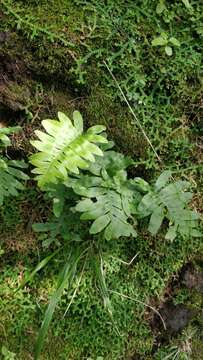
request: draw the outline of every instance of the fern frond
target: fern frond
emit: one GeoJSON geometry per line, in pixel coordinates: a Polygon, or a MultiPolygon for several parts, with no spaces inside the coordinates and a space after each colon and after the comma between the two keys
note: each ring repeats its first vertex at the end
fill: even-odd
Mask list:
{"type": "Polygon", "coordinates": [[[6,147],[7,146],[11,145],[11,142],[8,136],[9,135],[13,133],[19,132],[21,129],[21,127],[20,126],[16,126],[14,127],[6,127],[0,128],[0,146],[6,147]]]}
{"type": "Polygon", "coordinates": [[[110,150],[111,151],[106,151],[104,152],[104,156],[96,159],[97,160],[95,163],[91,163],[89,168],[88,170],[93,174],[97,176],[99,176],[102,169],[106,170],[110,176],[114,176],[119,171],[124,170],[130,166],[134,164],[134,161],[129,157],[117,152],[110,150]]]}
{"type": "MultiPolygon", "coordinates": [[[[96,163],[96,166],[91,165],[89,170],[93,173],[101,176],[82,175],[78,178],[69,178],[65,185],[71,187],[75,193],[83,197],[83,198],[76,206],[76,211],[82,212],[81,220],[94,220],[89,230],[91,234],[96,234],[103,231],[105,239],[109,240],[113,238],[118,238],[122,236],[137,236],[134,226],[137,221],[130,216],[136,213],[136,208],[141,196],[136,190],[134,185],[127,178],[127,174],[125,170],[121,170],[124,166],[124,159],[120,158],[120,163],[115,161],[112,167],[111,162],[113,163],[114,156],[114,152],[111,151],[106,153],[99,163],[96,163]],[[109,160],[107,158],[109,152],[109,160]],[[132,224],[129,221],[131,218],[132,224]]],[[[126,167],[130,164],[128,160],[125,165],[126,167]]],[[[116,153],[115,159],[119,160],[116,153]]]]}
{"type": "Polygon", "coordinates": [[[150,216],[150,219],[148,229],[152,235],[156,234],[161,226],[165,218],[169,220],[169,227],[166,236],[167,239],[173,240],[179,234],[185,237],[194,236],[201,236],[201,233],[197,229],[198,225],[199,215],[195,211],[191,210],[187,207],[188,202],[192,199],[192,193],[187,191],[191,183],[184,181],[176,181],[167,185],[171,175],[170,171],[165,171],[160,176],[156,182],[154,187],[143,197],[138,207],[138,210],[140,217],[145,217],[150,216]]]}
{"type": "Polygon", "coordinates": [[[102,156],[103,153],[96,143],[106,143],[108,142],[105,137],[99,134],[106,129],[104,126],[93,126],[83,133],[83,120],[81,115],[78,111],[74,111],[73,116],[73,124],[71,121],[66,115],[61,112],[58,113],[58,120],[43,120],[42,124],[47,133],[36,130],[35,132],[39,139],[30,142],[40,152],[31,156],[31,163],[36,167],[33,171],[33,173],[37,174],[36,179],[38,180],[39,186],[43,187],[45,184],[52,183],[56,183],[60,180],[66,180],[69,173],[79,174],[79,169],[87,169],[89,166],[89,162],[95,162],[95,155],[102,156]]]}
{"type": "Polygon", "coordinates": [[[22,185],[22,180],[24,181],[29,179],[29,177],[22,171],[19,169],[27,167],[25,163],[22,161],[14,161],[1,158],[0,161],[0,206],[3,204],[4,198],[10,196],[10,195],[15,196],[19,195],[18,194],[18,190],[23,190],[24,188],[23,183],[22,185]]]}
{"type": "Polygon", "coordinates": [[[94,220],[94,221],[90,228],[90,234],[96,234],[104,230],[104,236],[107,241],[113,238],[118,238],[122,236],[136,236],[136,232],[132,225],[128,221],[128,217],[123,208],[123,204],[121,195],[116,192],[111,190],[107,190],[103,195],[97,196],[95,202],[90,199],[81,200],[76,207],[76,210],[80,212],[84,212],[81,216],[81,220],[94,220]]]}

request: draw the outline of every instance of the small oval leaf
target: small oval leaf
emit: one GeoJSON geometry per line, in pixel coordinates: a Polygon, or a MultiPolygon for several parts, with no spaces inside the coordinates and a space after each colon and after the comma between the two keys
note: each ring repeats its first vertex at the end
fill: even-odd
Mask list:
{"type": "Polygon", "coordinates": [[[156,38],[152,40],[152,46],[162,46],[167,45],[168,42],[169,41],[161,36],[159,36],[157,37],[156,38]]]}
{"type": "Polygon", "coordinates": [[[172,54],[173,52],[171,47],[170,46],[166,46],[165,49],[165,51],[168,56],[172,56],[172,54]]]}

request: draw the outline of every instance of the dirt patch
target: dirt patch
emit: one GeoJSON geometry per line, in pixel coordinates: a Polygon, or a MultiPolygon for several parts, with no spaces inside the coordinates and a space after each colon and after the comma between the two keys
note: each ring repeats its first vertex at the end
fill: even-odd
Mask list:
{"type": "MultiPolygon", "coordinates": [[[[203,273],[195,264],[190,262],[184,265],[180,272],[172,280],[167,286],[163,294],[162,301],[159,305],[155,299],[150,303],[158,310],[160,315],[153,313],[150,323],[154,336],[154,343],[152,351],[150,355],[153,357],[159,349],[174,342],[184,334],[183,330],[186,331],[189,326],[195,326],[197,334],[202,334],[202,326],[201,294],[199,301],[199,296],[203,291],[203,273]],[[176,303],[175,300],[180,291],[188,291],[188,295],[182,303],[176,303]],[[163,320],[166,328],[164,330],[163,320]]],[[[192,342],[197,340],[195,337],[192,342]]],[[[192,350],[193,352],[193,345],[191,345],[192,350]]]]}
{"type": "Polygon", "coordinates": [[[28,232],[24,227],[23,224],[19,224],[16,226],[16,230],[15,235],[13,232],[11,233],[4,234],[4,238],[3,241],[5,245],[7,253],[8,252],[16,252],[20,253],[24,255],[34,251],[35,250],[37,250],[39,246],[37,238],[33,231],[29,230],[28,232]]]}
{"type": "Polygon", "coordinates": [[[203,272],[197,270],[192,263],[188,263],[182,270],[181,275],[181,279],[184,285],[189,289],[194,289],[199,292],[203,293],[203,272]]]}
{"type": "Polygon", "coordinates": [[[23,78],[29,76],[29,72],[26,67],[23,61],[18,58],[12,58],[7,54],[3,52],[0,55],[0,84],[5,84],[9,82],[10,81],[15,81],[22,82],[23,78]]]}
{"type": "MultiPolygon", "coordinates": [[[[168,301],[170,302],[163,303],[159,309],[159,312],[163,319],[166,327],[166,331],[167,335],[175,335],[186,327],[194,314],[192,310],[188,309],[185,305],[181,304],[175,305],[172,302],[168,301]]],[[[152,324],[154,328],[158,328],[159,330],[163,329],[163,324],[159,316],[155,314],[154,318],[153,319],[152,324]]]]}

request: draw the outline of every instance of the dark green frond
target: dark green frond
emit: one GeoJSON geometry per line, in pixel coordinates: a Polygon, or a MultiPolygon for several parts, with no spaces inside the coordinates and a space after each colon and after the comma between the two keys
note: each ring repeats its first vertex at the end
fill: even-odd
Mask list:
{"type": "Polygon", "coordinates": [[[0,161],[0,207],[5,199],[5,198],[11,195],[12,196],[17,196],[19,190],[23,190],[24,186],[22,182],[28,180],[29,178],[24,172],[19,169],[26,167],[25,163],[22,161],[14,161],[1,158],[0,161]]]}
{"type": "Polygon", "coordinates": [[[192,193],[187,191],[190,185],[187,181],[176,181],[167,185],[166,185],[170,178],[172,172],[166,171],[157,179],[154,187],[143,197],[138,207],[140,217],[145,217],[150,216],[150,219],[148,228],[152,235],[156,234],[161,226],[165,217],[169,222],[169,228],[166,235],[166,238],[172,240],[179,234],[182,236],[201,236],[200,232],[197,229],[198,225],[199,215],[194,210],[190,210],[187,205],[192,198],[192,193]]]}

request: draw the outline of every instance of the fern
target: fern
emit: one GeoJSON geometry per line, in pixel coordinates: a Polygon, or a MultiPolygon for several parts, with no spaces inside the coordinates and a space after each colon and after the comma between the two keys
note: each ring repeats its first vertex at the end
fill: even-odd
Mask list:
{"type": "MultiPolygon", "coordinates": [[[[44,245],[48,246],[53,242],[60,246],[63,240],[63,250],[73,254],[78,251],[78,255],[66,263],[57,288],[51,299],[42,324],[38,338],[36,359],[38,360],[53,313],[62,295],[65,288],[73,283],[76,269],[80,262],[84,261],[83,270],[85,266],[87,257],[91,264],[105,305],[113,322],[113,311],[103,270],[102,253],[107,247],[107,241],[124,236],[134,238],[137,234],[137,223],[140,219],[150,217],[148,229],[155,236],[166,218],[170,224],[165,238],[172,240],[179,234],[183,236],[201,236],[197,229],[199,216],[196,212],[189,209],[188,204],[192,197],[191,193],[187,191],[190,183],[183,181],[177,181],[170,183],[171,171],[164,171],[153,186],[141,178],[128,179],[127,167],[134,165],[133,160],[121,154],[111,150],[112,143],[107,141],[104,134],[98,135],[106,129],[102,126],[95,126],[83,133],[83,121],[79,112],[73,112],[74,125],[66,115],[59,113],[59,120],[46,120],[41,122],[48,133],[37,131],[36,133],[40,140],[31,142],[40,152],[31,157],[31,163],[37,167],[33,171],[37,176],[39,186],[43,188],[53,200],[53,217],[49,222],[41,224],[35,224],[34,229],[39,232],[49,233],[44,240],[44,245]],[[101,149],[95,144],[101,143],[101,149]],[[84,252],[88,255],[83,259],[84,252]],[[77,212],[81,213],[80,218],[77,212]]],[[[44,259],[28,277],[28,281],[43,267],[53,259],[51,255],[44,259]]],[[[73,301],[69,301],[68,308],[73,301]]]]}
{"type": "Polygon", "coordinates": [[[43,223],[37,223],[33,224],[33,229],[35,232],[42,233],[41,239],[43,247],[47,248],[52,244],[59,246],[65,244],[69,244],[73,240],[79,242],[84,242],[85,239],[89,237],[88,229],[83,222],[81,222],[79,217],[74,208],[75,204],[81,197],[75,194],[71,188],[67,188],[63,183],[59,183],[57,184],[52,184],[46,189],[48,195],[53,201],[53,213],[50,217],[48,221],[43,223]]]}
{"type": "Polygon", "coordinates": [[[81,200],[76,207],[76,210],[79,211],[84,212],[80,220],[95,220],[90,228],[90,234],[96,234],[104,230],[104,236],[107,241],[113,238],[118,238],[121,236],[136,236],[136,232],[131,224],[127,223],[128,217],[123,208],[123,204],[121,196],[115,192],[107,190],[103,195],[97,197],[95,202],[89,199],[81,200]]]}
{"type": "Polygon", "coordinates": [[[40,140],[35,140],[30,143],[40,152],[31,156],[31,163],[36,167],[32,172],[38,175],[36,177],[40,187],[50,183],[56,183],[60,180],[65,180],[69,173],[79,174],[79,169],[87,169],[89,166],[89,162],[95,162],[95,155],[103,156],[101,149],[94,143],[107,143],[105,137],[99,134],[105,130],[105,126],[94,126],[89,128],[87,132],[83,133],[83,120],[81,115],[78,111],[74,111],[73,116],[74,125],[66,115],[60,112],[58,114],[59,121],[55,120],[45,120],[41,122],[47,133],[40,131],[34,131],[40,140]]]}
{"type": "Polygon", "coordinates": [[[98,161],[90,166],[89,171],[98,176],[86,175],[82,175],[78,178],[70,178],[65,182],[66,186],[71,186],[75,193],[83,197],[75,207],[76,211],[82,212],[81,220],[94,220],[89,230],[91,234],[96,234],[104,231],[104,237],[107,241],[113,238],[118,238],[122,236],[131,236],[135,237],[137,235],[134,227],[136,224],[136,220],[131,215],[136,212],[136,207],[140,198],[140,196],[135,187],[127,178],[127,172],[123,169],[132,164],[132,160],[123,156],[124,155],[111,151],[107,151],[103,158],[98,159],[98,161]]]}
{"type": "Polygon", "coordinates": [[[24,185],[23,185],[21,180],[26,181],[29,177],[20,169],[27,168],[26,164],[22,161],[6,160],[8,159],[1,158],[0,161],[0,206],[2,205],[5,197],[12,196],[17,196],[19,190],[23,190],[24,189],[24,185]]]}
{"type": "Polygon", "coordinates": [[[11,142],[8,136],[9,135],[13,133],[15,133],[21,130],[22,129],[18,126],[14,127],[6,127],[0,128],[0,147],[4,147],[12,145],[11,144],[11,142]]]}
{"type": "MultiPolygon", "coordinates": [[[[23,161],[19,161],[9,160],[1,155],[0,158],[0,205],[1,207],[6,197],[11,196],[17,196],[19,190],[23,190],[24,188],[22,181],[28,180],[29,177],[20,169],[26,168],[27,166],[23,161]]],[[[8,127],[0,128],[0,150],[3,151],[6,147],[11,145],[11,142],[8,136],[13,133],[20,131],[21,128],[18,126],[14,127],[8,127]]]]}
{"type": "Polygon", "coordinates": [[[174,240],[178,233],[179,234],[185,237],[194,236],[201,236],[201,233],[197,229],[198,225],[199,215],[194,211],[190,210],[187,206],[188,202],[192,199],[192,193],[186,191],[190,185],[187,181],[176,181],[168,185],[167,184],[171,176],[171,171],[164,171],[156,182],[154,186],[142,199],[138,207],[140,217],[145,217],[150,216],[150,219],[148,229],[152,235],[156,235],[162,224],[165,217],[169,222],[169,227],[166,235],[166,239],[174,240]]]}

